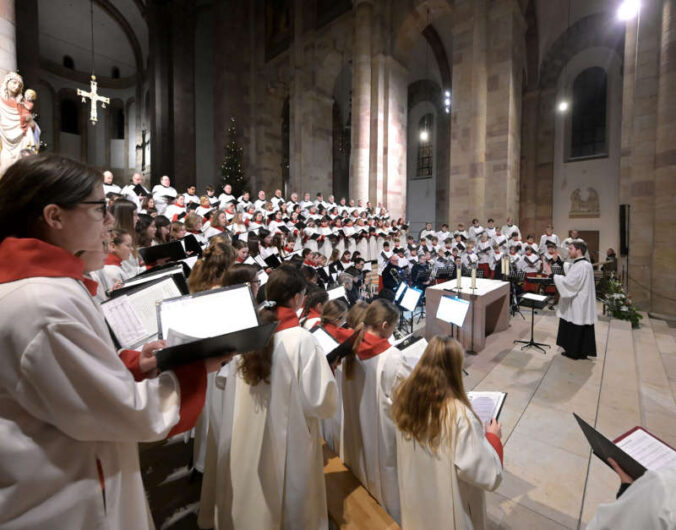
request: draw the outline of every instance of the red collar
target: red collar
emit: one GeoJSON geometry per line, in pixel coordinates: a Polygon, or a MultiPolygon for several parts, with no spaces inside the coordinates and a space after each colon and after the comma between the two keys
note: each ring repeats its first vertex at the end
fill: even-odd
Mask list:
{"type": "Polygon", "coordinates": [[[106,265],[112,265],[116,266],[121,267],[122,261],[120,257],[113,253],[109,253],[106,259],[105,264],[106,265]]]}
{"type": "Polygon", "coordinates": [[[311,308],[308,313],[306,317],[308,319],[321,318],[321,314],[318,312],[313,308],[311,308]]]}
{"type": "Polygon", "coordinates": [[[361,343],[358,350],[358,356],[360,360],[367,360],[376,356],[382,353],[391,347],[391,345],[388,339],[379,337],[370,333],[365,332],[361,343]]]}
{"type": "Polygon", "coordinates": [[[61,248],[40,240],[32,238],[21,238],[7,237],[0,245],[0,283],[7,283],[23,279],[38,277],[65,277],[74,279],[83,283],[93,297],[97,293],[98,283],[83,276],[84,262],[72,254],[61,248]]]}
{"type": "Polygon", "coordinates": [[[301,326],[297,315],[295,311],[287,307],[280,306],[276,308],[276,315],[279,322],[278,326],[274,332],[277,332],[291,328],[301,326]]]}
{"type": "Polygon", "coordinates": [[[189,233],[193,234],[197,234],[197,235],[201,234],[201,231],[195,230],[188,230],[189,233]]]}
{"type": "Polygon", "coordinates": [[[340,342],[343,342],[352,336],[354,330],[350,328],[343,328],[339,327],[331,323],[327,323],[322,325],[326,330],[332,337],[340,342]]]}

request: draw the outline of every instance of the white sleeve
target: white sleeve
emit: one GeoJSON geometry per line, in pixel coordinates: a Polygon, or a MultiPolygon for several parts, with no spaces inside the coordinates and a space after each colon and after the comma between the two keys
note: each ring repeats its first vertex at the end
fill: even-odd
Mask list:
{"type": "Polygon", "coordinates": [[[300,340],[300,386],[303,411],[306,417],[328,418],[334,415],[338,407],[338,391],[336,382],[328,362],[316,339],[308,331],[306,336],[300,340]]]}
{"type": "Polygon", "coordinates": [[[499,456],[487,440],[480,422],[474,417],[469,415],[473,414],[462,405],[458,405],[457,410],[455,437],[455,451],[454,462],[459,478],[466,482],[488,491],[493,491],[500,485],[502,477],[502,466],[499,456]]]}
{"type": "Polygon", "coordinates": [[[584,283],[584,272],[582,266],[571,266],[565,276],[561,275],[556,275],[553,277],[557,290],[562,298],[571,298],[577,295],[580,291],[584,283]]]}
{"type": "Polygon", "coordinates": [[[65,319],[66,315],[56,315],[53,322],[43,327],[28,345],[21,356],[19,377],[12,391],[13,397],[33,416],[54,426],[78,441],[153,441],[163,439],[179,420],[180,394],[178,381],[172,372],[164,372],[157,378],[137,382],[112,348],[89,328],[81,323],[65,319]]]}

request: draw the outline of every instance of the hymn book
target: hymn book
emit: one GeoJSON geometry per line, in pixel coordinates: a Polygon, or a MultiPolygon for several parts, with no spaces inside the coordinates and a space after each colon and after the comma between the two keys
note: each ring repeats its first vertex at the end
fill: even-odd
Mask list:
{"type": "Polygon", "coordinates": [[[157,307],[157,317],[159,337],[171,338],[172,345],[156,352],[158,367],[161,371],[202,359],[221,356],[230,352],[244,353],[261,349],[267,345],[279,322],[260,325],[254,300],[248,284],[242,284],[198,293],[191,295],[164,300],[157,307]]]}
{"type": "Polygon", "coordinates": [[[352,351],[354,344],[360,332],[355,331],[348,339],[341,343],[331,336],[321,325],[315,327],[310,331],[317,341],[320,347],[326,356],[328,363],[332,364],[336,361],[345,357],[352,351]]]}
{"type": "Polygon", "coordinates": [[[590,425],[580,418],[577,414],[573,414],[588,441],[594,454],[610,467],[608,458],[613,458],[624,471],[635,480],[642,476],[646,470],[656,470],[676,466],[676,450],[638,425],[612,441],[606,438],[590,425]]]}
{"type": "Polygon", "coordinates": [[[492,418],[498,419],[504,403],[507,393],[494,391],[472,391],[467,393],[468,398],[473,409],[483,424],[489,423],[492,418]]]}
{"type": "Polygon", "coordinates": [[[412,367],[414,367],[423,355],[427,347],[428,343],[426,339],[422,336],[416,336],[412,334],[393,344],[402,352],[405,361],[412,367]]]}

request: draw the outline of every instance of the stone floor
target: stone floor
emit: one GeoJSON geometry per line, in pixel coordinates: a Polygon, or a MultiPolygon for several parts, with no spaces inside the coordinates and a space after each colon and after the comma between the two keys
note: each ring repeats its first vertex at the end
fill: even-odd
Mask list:
{"type": "Polygon", "coordinates": [[[598,356],[595,360],[574,361],[560,355],[555,343],[558,322],[552,311],[546,311],[535,319],[535,340],[553,345],[546,355],[534,349],[522,350],[511,341],[529,335],[529,321],[516,316],[507,331],[489,337],[486,348],[476,356],[467,357],[466,390],[504,390],[509,393],[500,417],[505,448],[503,481],[496,492],[488,494],[488,511],[492,529],[543,529],[584,528],[600,503],[613,501],[620,482],[615,473],[593,456],[572,414],[576,413],[611,439],[637,425],[641,425],[675,447],[676,444],[676,334],[664,322],[650,319],[645,314],[640,329],[632,331],[630,323],[602,318],[595,328],[598,356]]]}

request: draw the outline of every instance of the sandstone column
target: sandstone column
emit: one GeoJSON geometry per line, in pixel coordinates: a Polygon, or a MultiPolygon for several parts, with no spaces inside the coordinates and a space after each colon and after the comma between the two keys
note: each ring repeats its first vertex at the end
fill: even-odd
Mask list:
{"type": "Polygon", "coordinates": [[[676,218],[674,214],[674,204],[676,200],[676,146],[673,141],[676,136],[676,0],[664,0],[662,6],[662,30],[661,35],[657,111],[657,119],[654,194],[654,248],[652,258],[652,312],[676,315],[676,267],[676,247],[673,238],[676,233],[676,218]]]}
{"type": "Polygon", "coordinates": [[[655,203],[655,154],[657,123],[657,106],[659,65],[660,31],[658,0],[642,3],[641,16],[626,25],[622,128],[622,153],[620,165],[620,202],[631,204],[629,255],[629,289],[635,302],[648,310],[651,303],[651,273],[654,242],[655,203]]]}
{"type": "Polygon", "coordinates": [[[452,29],[454,48],[453,53],[453,98],[450,148],[451,152],[450,183],[446,200],[450,205],[450,222],[452,226],[461,221],[467,223],[474,215],[484,218],[486,111],[486,15],[488,8],[487,0],[457,0],[455,4],[455,10],[452,29]]]}
{"type": "Polygon", "coordinates": [[[16,60],[16,34],[15,11],[15,4],[14,0],[0,0],[0,76],[3,77],[10,71],[15,71],[17,63],[16,60]]]}
{"type": "Polygon", "coordinates": [[[355,36],[353,76],[352,123],[352,142],[350,172],[350,198],[368,200],[370,163],[369,156],[371,117],[371,26],[373,7],[371,0],[356,0],[355,5],[355,36]]]}

